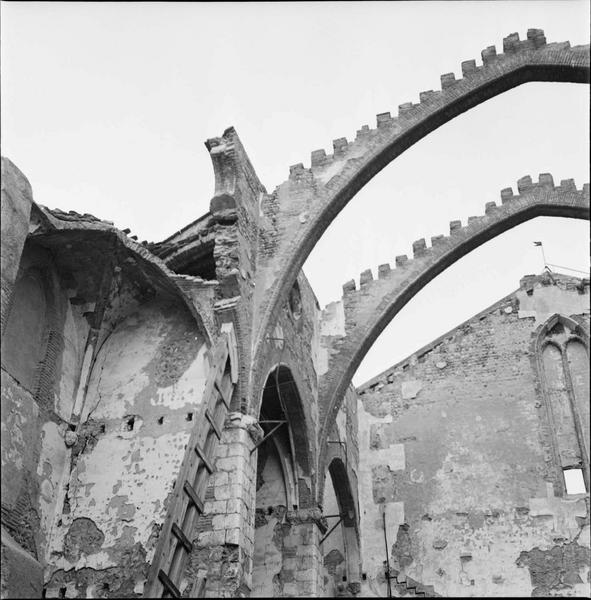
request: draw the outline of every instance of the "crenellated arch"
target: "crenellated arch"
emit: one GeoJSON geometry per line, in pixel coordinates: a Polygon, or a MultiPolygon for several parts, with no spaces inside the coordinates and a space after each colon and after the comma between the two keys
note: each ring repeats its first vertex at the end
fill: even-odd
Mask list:
{"type": "MultiPolygon", "coordinates": [[[[327,307],[323,318],[334,320],[335,313],[340,313],[342,325],[339,335],[332,335],[323,337],[326,370],[320,374],[319,390],[321,421],[320,446],[330,430],[343,399],[346,388],[366,353],[382,331],[407,302],[431,280],[455,262],[479,246],[517,225],[538,216],[554,216],[589,219],[589,183],[577,190],[572,180],[563,181],[560,186],[554,186],[552,178],[549,174],[541,174],[537,184],[533,184],[530,177],[524,177],[518,183],[519,195],[514,195],[510,187],[501,192],[502,204],[487,203],[485,216],[471,217],[463,228],[460,221],[450,222],[450,235],[432,237],[429,248],[423,238],[413,243],[413,259],[402,256],[396,257],[396,269],[391,269],[389,265],[381,265],[378,270],[379,278],[374,281],[370,270],[361,273],[360,289],[356,290],[354,281],[344,284],[342,300],[327,307]]],[[[321,455],[320,466],[326,461],[321,455]]]]}
{"type": "Polygon", "coordinates": [[[473,60],[462,62],[462,79],[456,80],[453,72],[441,76],[441,91],[421,91],[419,104],[407,103],[399,105],[398,118],[387,113],[377,114],[377,128],[371,129],[365,125],[357,133],[356,139],[351,142],[341,138],[333,142],[334,153],[327,156],[324,150],[312,151],[311,168],[305,168],[302,163],[291,167],[289,179],[277,187],[273,194],[264,195],[261,205],[262,214],[257,264],[255,323],[259,324],[255,334],[254,361],[259,359],[266,333],[274,322],[292,284],[310,252],[336,216],[360,189],[393,160],[419,140],[460,114],[495,96],[524,83],[534,81],[569,82],[581,83],[589,81],[589,46],[570,47],[569,42],[547,44],[542,30],[529,29],[526,40],[520,41],[518,34],[512,34],[503,40],[503,54],[497,54],[494,45],[482,51],[482,67],[473,60]]]}

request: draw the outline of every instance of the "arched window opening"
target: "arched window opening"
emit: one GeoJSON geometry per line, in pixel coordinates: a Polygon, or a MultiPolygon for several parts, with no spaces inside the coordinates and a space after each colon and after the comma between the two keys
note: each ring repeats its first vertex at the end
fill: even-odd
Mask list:
{"type": "Polygon", "coordinates": [[[298,494],[296,456],[295,446],[299,436],[305,436],[305,427],[296,427],[302,431],[296,434],[295,429],[290,426],[294,421],[291,415],[300,404],[299,395],[289,369],[280,365],[269,374],[264,388],[259,421],[267,438],[258,446],[257,465],[255,531],[253,562],[252,597],[276,597],[284,594],[284,585],[292,581],[296,569],[295,558],[298,541],[291,533],[292,527],[287,518],[287,512],[298,508],[298,494]]]}
{"type": "Polygon", "coordinates": [[[298,282],[296,280],[290,291],[289,298],[289,307],[291,314],[296,321],[301,317],[302,313],[302,307],[301,294],[298,282]]]}
{"type": "Polygon", "coordinates": [[[346,468],[341,459],[336,458],[330,463],[325,483],[323,499],[323,513],[327,518],[329,530],[323,540],[321,548],[323,559],[323,584],[324,594],[329,597],[343,594],[349,589],[350,585],[359,581],[360,567],[360,558],[355,513],[355,506],[348,479],[346,468]]]}
{"type": "Polygon", "coordinates": [[[589,358],[586,347],[583,342],[576,338],[571,338],[566,345],[566,354],[576,409],[579,413],[583,432],[583,437],[582,441],[586,451],[587,456],[589,456],[590,428],[590,389],[589,358]]]}
{"type": "Polygon", "coordinates": [[[559,486],[566,495],[584,493],[589,490],[589,373],[588,336],[578,323],[564,316],[555,314],[540,328],[537,339],[539,361],[546,412],[552,433],[557,468],[560,472],[558,479],[559,486]]]}

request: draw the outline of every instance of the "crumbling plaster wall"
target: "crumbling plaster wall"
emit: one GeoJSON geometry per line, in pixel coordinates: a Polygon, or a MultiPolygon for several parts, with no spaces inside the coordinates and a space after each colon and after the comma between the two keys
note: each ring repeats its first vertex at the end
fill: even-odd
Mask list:
{"type": "Polygon", "coordinates": [[[290,526],[286,522],[285,517],[289,506],[285,479],[278,450],[273,441],[269,440],[260,447],[257,452],[257,481],[254,549],[253,556],[252,597],[275,597],[283,593],[283,586],[286,582],[286,575],[283,571],[284,558],[290,558],[284,554],[284,538],[289,532],[290,526]]]}
{"type": "Polygon", "coordinates": [[[209,139],[206,143],[213,164],[215,177],[215,192],[210,204],[212,219],[216,224],[214,253],[217,277],[220,283],[220,297],[225,298],[236,298],[240,307],[236,314],[236,333],[240,356],[240,375],[238,383],[238,393],[241,398],[252,397],[251,379],[252,371],[251,351],[254,310],[253,302],[257,264],[257,246],[259,234],[260,202],[266,191],[259,179],[234,128],[227,128],[221,137],[209,139]]]}
{"type": "Polygon", "coordinates": [[[189,312],[177,302],[156,297],[135,308],[120,321],[112,317],[104,322],[116,322],[114,328],[103,338],[91,371],[81,421],[70,458],[71,473],[61,493],[62,505],[52,535],[47,590],[47,597],[58,596],[64,588],[68,597],[103,595],[141,595],[158,535],[191,429],[195,426],[209,364],[208,349],[189,312]]]}
{"type": "Polygon", "coordinates": [[[79,374],[89,327],[81,306],[71,304],[50,254],[33,243],[27,242],[23,252],[3,338],[2,391],[2,522],[18,543],[40,562],[44,563],[57,494],[68,463],[66,439],[70,431],[70,420],[79,382],[79,374]]]}
{"type": "Polygon", "coordinates": [[[398,579],[434,586],[435,592],[445,596],[589,595],[589,520],[588,495],[557,497],[553,483],[558,473],[550,451],[551,445],[532,348],[532,334],[551,306],[551,312],[574,311],[579,322],[589,324],[589,288],[560,290],[549,281],[536,280],[528,294],[525,287],[359,388],[360,493],[363,567],[367,579],[363,586],[366,595],[386,595],[385,565],[386,557],[382,515],[385,511],[390,566],[398,579]]]}

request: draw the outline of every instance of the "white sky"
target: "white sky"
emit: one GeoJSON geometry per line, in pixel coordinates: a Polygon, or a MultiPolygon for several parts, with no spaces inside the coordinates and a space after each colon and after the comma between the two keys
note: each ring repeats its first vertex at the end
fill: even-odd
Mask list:
{"type": "MultiPolygon", "coordinates": [[[[501,53],[503,37],[515,31],[524,39],[528,27],[544,28],[548,42],[569,40],[572,45],[589,43],[589,4],[584,1],[533,1],[519,2],[165,3],[2,3],[2,151],[30,178],[36,202],[55,208],[89,212],[150,241],[160,241],[207,211],[214,186],[213,169],[203,141],[235,126],[256,171],[269,192],[287,178],[290,164],[310,165],[310,151],[323,148],[332,153],[332,139],[353,137],[363,123],[375,127],[375,115],[417,99],[420,91],[440,88],[439,75],[452,71],[461,78],[461,61],[475,58],[480,65],[480,51],[493,43],[501,53]]],[[[499,192],[525,174],[553,173],[556,182],[573,177],[579,188],[589,180],[589,86],[571,84],[529,83],[491,100],[448,123],[396,159],[349,203],[313,251],[304,268],[322,305],[341,297],[341,284],[370,266],[377,277],[377,265],[411,252],[412,241],[448,232],[448,221],[482,214],[487,201],[500,201],[499,192]]],[[[521,275],[542,271],[541,253],[531,241],[543,240],[548,262],[578,269],[589,268],[589,229],[586,221],[540,217],[510,231],[470,254],[434,280],[401,311],[369,352],[353,381],[361,383],[517,288],[521,275]]]]}

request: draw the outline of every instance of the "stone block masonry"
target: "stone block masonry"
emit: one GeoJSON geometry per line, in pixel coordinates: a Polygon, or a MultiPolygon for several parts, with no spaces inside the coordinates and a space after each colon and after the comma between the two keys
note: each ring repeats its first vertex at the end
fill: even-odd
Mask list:
{"type": "Polygon", "coordinates": [[[194,549],[180,586],[184,597],[194,597],[195,585],[202,585],[206,597],[245,597],[252,586],[252,566],[254,543],[254,517],[256,470],[256,453],[251,453],[257,440],[263,436],[254,418],[235,412],[228,415],[220,444],[217,451],[216,470],[210,482],[206,498],[204,513],[197,522],[194,540],[194,549]]]}

